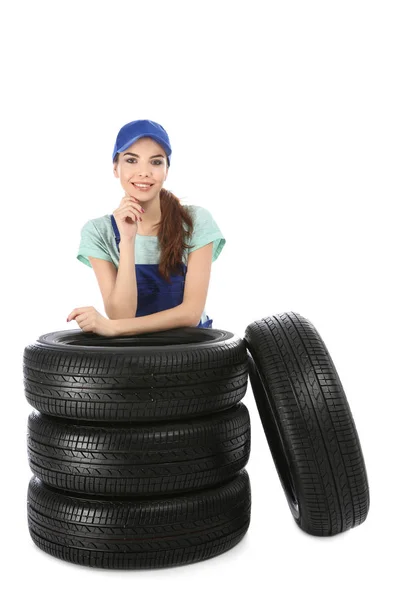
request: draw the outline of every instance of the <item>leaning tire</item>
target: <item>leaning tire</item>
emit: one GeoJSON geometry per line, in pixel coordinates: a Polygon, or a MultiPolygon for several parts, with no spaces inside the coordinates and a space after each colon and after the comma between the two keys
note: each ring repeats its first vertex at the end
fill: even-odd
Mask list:
{"type": "Polygon", "coordinates": [[[28,417],[28,457],[31,471],[46,484],[62,490],[88,494],[153,496],[162,494],[192,491],[219,485],[239,472],[248,462],[250,451],[250,423],[249,412],[244,404],[240,403],[234,407],[211,416],[199,417],[186,422],[172,422],[134,426],[127,424],[94,426],[86,423],[68,422],[34,412],[28,417]]]}
{"type": "Polygon", "coordinates": [[[331,536],[363,523],[367,516],[370,502],[367,474],[359,439],[349,405],[337,372],[327,348],[313,325],[297,313],[289,312],[279,314],[251,323],[246,329],[244,338],[248,347],[249,375],[256,402],[274,461],[293,516],[299,527],[308,533],[319,536],[331,536]]]}
{"type": "Polygon", "coordinates": [[[245,341],[229,331],[186,327],[136,336],[106,337],[75,330],[54,332],[40,336],[37,342],[26,347],[23,356],[24,390],[28,403],[43,414],[65,418],[92,421],[144,421],[185,419],[189,417],[208,414],[227,409],[238,403],[246,394],[248,377],[248,365],[245,341]]]}
{"type": "Polygon", "coordinates": [[[35,544],[44,551],[58,558],[74,563],[88,566],[112,569],[138,569],[168,567],[192,563],[214,557],[232,548],[244,537],[250,523],[251,497],[250,481],[246,471],[242,470],[239,474],[221,486],[197,493],[186,494],[178,496],[136,501],[118,498],[110,500],[101,498],[91,499],[50,489],[36,477],[31,478],[28,488],[28,526],[31,537],[35,544]]]}

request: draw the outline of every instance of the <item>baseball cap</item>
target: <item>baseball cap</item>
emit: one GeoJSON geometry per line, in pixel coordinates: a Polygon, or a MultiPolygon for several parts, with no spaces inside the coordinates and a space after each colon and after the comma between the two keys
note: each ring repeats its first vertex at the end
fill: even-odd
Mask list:
{"type": "Polygon", "coordinates": [[[170,159],[172,152],[168,135],[165,129],[159,124],[150,120],[135,120],[124,125],[118,133],[114,147],[112,159],[113,161],[117,153],[121,152],[127,148],[137,140],[143,137],[150,137],[162,146],[166,153],[167,157],[168,166],[170,166],[170,159]]]}

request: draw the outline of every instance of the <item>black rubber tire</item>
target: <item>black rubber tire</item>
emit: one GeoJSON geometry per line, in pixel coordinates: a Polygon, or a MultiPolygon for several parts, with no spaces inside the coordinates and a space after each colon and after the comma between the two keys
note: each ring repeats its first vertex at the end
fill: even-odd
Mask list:
{"type": "Polygon", "coordinates": [[[29,463],[32,473],[48,485],[62,490],[95,495],[131,495],[149,496],[194,491],[219,485],[239,472],[248,463],[250,451],[250,417],[247,407],[241,402],[234,407],[219,413],[182,422],[172,422],[135,426],[129,424],[97,425],[77,422],[73,423],[32,412],[28,419],[28,453],[29,463]]]}
{"type": "Polygon", "coordinates": [[[368,514],[370,501],[368,480],[360,442],[350,408],[340,379],[327,348],[312,323],[294,311],[274,315],[250,324],[246,329],[244,338],[248,348],[249,369],[250,381],[273,459],[295,521],[302,530],[315,536],[330,536],[343,532],[364,522],[368,514]]]}
{"type": "Polygon", "coordinates": [[[242,339],[230,332],[216,329],[187,327],[135,336],[105,337],[79,330],[54,332],[40,336],[37,342],[26,347],[23,356],[24,391],[28,403],[43,414],[65,418],[93,421],[149,421],[185,419],[189,417],[209,414],[232,407],[243,398],[247,390],[248,368],[246,345],[242,339]]]}
{"type": "Polygon", "coordinates": [[[77,564],[94,567],[114,569],[142,569],[168,567],[192,563],[214,557],[230,549],[240,542],[249,527],[251,508],[251,490],[248,473],[244,469],[232,479],[218,487],[195,493],[141,500],[92,498],[62,492],[49,487],[34,476],[29,482],[27,500],[28,525],[31,538],[38,547],[55,557],[77,564]]]}

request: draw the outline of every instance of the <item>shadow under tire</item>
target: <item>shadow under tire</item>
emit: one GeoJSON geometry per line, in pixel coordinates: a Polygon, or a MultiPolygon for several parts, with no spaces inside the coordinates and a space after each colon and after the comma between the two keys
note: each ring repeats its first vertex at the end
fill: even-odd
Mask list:
{"type": "Polygon", "coordinates": [[[246,347],[244,340],[230,332],[217,329],[186,327],[134,336],[108,337],[76,330],[53,332],[40,336],[36,342],[25,347],[23,357],[24,391],[27,402],[43,414],[65,418],[93,421],[144,421],[184,419],[188,417],[213,413],[232,407],[244,397],[247,388],[248,370],[246,347]]]}
{"type": "Polygon", "coordinates": [[[289,312],[274,315],[250,324],[246,329],[244,338],[247,344],[250,380],[259,413],[278,474],[293,516],[299,527],[307,533],[318,536],[330,536],[343,532],[364,522],[367,516],[370,502],[368,479],[360,443],[352,414],[340,379],[327,348],[312,323],[297,313],[289,312]]]}
{"type": "Polygon", "coordinates": [[[188,421],[166,422],[142,425],[120,424],[89,424],[85,422],[63,420],[32,412],[28,419],[28,453],[29,463],[32,473],[48,485],[62,490],[88,494],[154,496],[158,494],[181,493],[219,485],[239,472],[248,463],[250,452],[250,416],[247,408],[242,402],[234,407],[211,415],[194,418],[188,421]]]}
{"type": "Polygon", "coordinates": [[[153,499],[128,500],[119,498],[107,499],[98,497],[94,499],[49,488],[39,479],[34,476],[29,482],[27,498],[29,532],[34,543],[42,550],[58,558],[77,564],[94,567],[114,569],[139,569],[168,567],[192,563],[214,557],[230,549],[241,541],[249,527],[251,507],[251,489],[247,472],[243,469],[232,479],[218,487],[196,493],[153,499]]]}

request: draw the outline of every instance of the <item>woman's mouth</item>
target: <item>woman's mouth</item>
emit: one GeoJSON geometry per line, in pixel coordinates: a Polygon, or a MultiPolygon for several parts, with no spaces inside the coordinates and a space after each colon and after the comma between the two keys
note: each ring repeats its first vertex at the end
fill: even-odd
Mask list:
{"type": "Polygon", "coordinates": [[[135,183],[131,184],[138,190],[143,191],[147,191],[151,188],[153,184],[145,186],[137,185],[135,183]]]}

